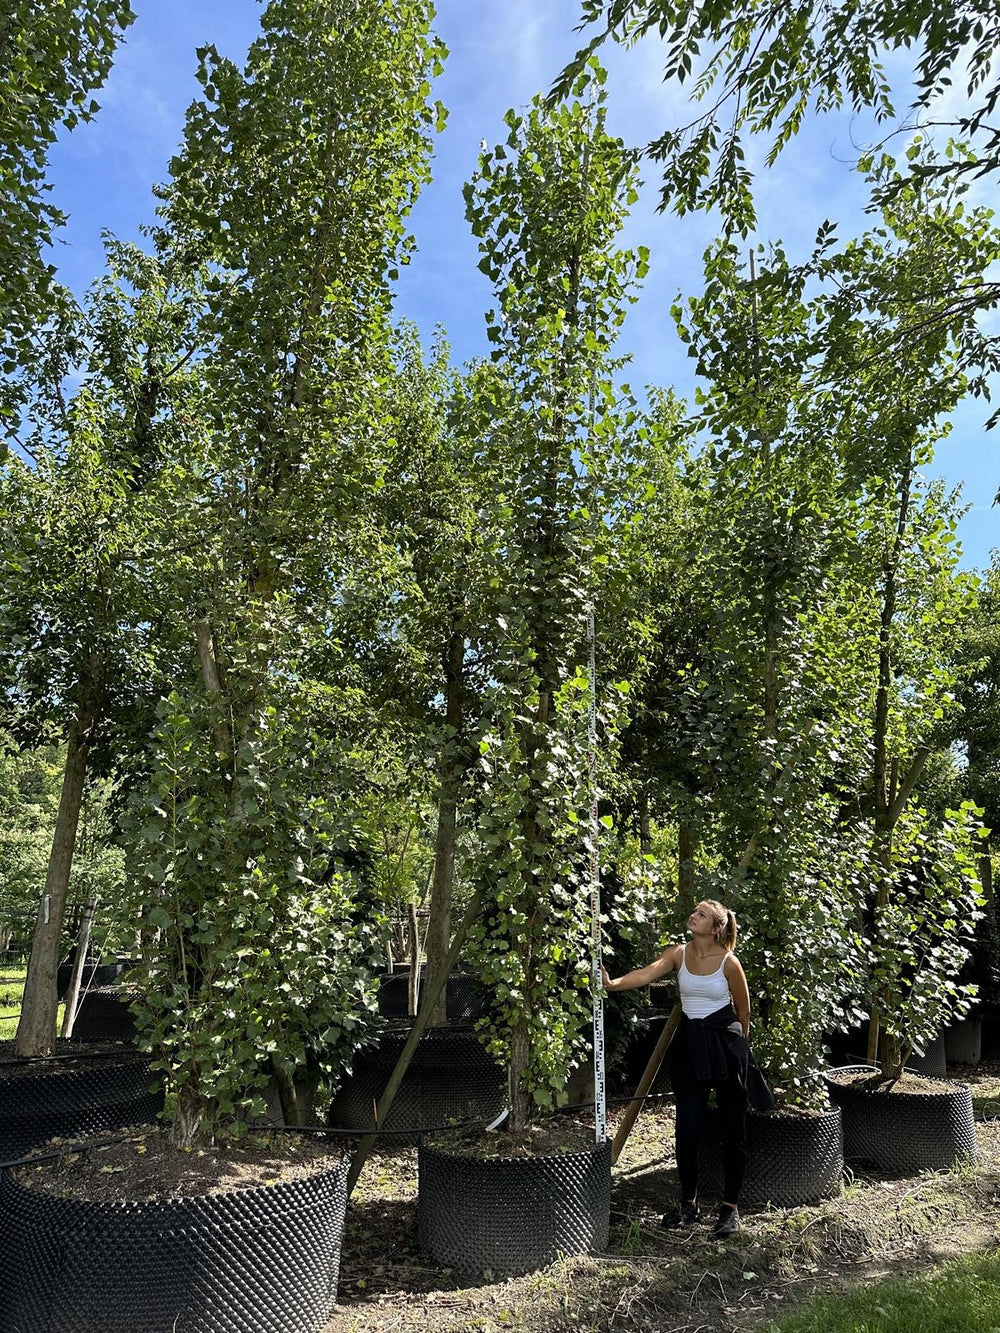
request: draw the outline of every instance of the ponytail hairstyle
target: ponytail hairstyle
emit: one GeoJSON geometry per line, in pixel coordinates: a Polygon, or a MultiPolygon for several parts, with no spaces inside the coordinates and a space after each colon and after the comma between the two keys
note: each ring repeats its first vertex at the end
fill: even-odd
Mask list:
{"type": "Polygon", "coordinates": [[[705,905],[712,910],[716,925],[714,936],[717,942],[730,951],[734,949],[737,938],[737,923],[735,914],[723,904],[715,900],[705,900],[705,905]]]}

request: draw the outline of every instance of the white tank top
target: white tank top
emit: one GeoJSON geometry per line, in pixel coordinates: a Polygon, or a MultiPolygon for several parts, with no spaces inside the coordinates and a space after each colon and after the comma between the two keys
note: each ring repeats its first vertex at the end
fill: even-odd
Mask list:
{"type": "Polygon", "coordinates": [[[704,1018],[726,1006],[731,1000],[729,986],[724,970],[730,951],[725,953],[716,970],[707,975],[695,975],[686,966],[686,944],[683,949],[681,966],[678,971],[678,982],[682,1009],[685,1016],[697,1019],[704,1018]]]}

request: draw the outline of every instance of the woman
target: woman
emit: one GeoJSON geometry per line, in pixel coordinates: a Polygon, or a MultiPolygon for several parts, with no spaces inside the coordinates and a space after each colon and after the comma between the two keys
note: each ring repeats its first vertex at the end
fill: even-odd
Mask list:
{"type": "Polygon", "coordinates": [[[613,980],[602,968],[605,987],[611,993],[645,987],[668,973],[677,971],[683,1018],[670,1048],[670,1071],[676,1106],[676,1156],[680,1187],[680,1205],[663,1216],[663,1225],[670,1227],[693,1224],[701,1216],[697,1201],[698,1152],[711,1090],[715,1089],[723,1146],[723,1200],[713,1234],[722,1238],[740,1230],[738,1204],[746,1163],[747,1080],[751,1061],[748,1043],[750,1011],[748,988],[744,971],[733,951],[737,933],[735,914],[716,900],[700,901],[686,923],[691,943],[667,947],[654,963],[613,980]]]}

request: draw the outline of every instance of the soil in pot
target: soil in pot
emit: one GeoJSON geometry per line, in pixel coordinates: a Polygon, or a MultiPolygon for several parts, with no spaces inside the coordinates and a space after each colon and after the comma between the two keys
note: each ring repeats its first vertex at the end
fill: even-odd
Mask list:
{"type": "Polygon", "coordinates": [[[348,1159],[303,1135],[252,1135],[241,1143],[185,1152],[171,1146],[166,1135],[151,1127],[104,1146],[72,1140],[56,1160],[5,1172],[0,1187],[0,1306],[3,1329],[31,1329],[33,1333],[235,1333],[317,1333],[330,1317],[336,1298],[348,1159]]]}
{"type": "Polygon", "coordinates": [[[877,1069],[833,1070],[826,1080],[831,1101],[840,1107],[843,1115],[844,1151],[846,1162],[869,1166],[889,1176],[915,1174],[920,1171],[945,1169],[977,1154],[972,1099],[967,1085],[906,1072],[899,1080],[887,1082],[877,1069]]]}
{"type": "Polygon", "coordinates": [[[173,1147],[167,1133],[155,1125],[126,1128],[108,1142],[88,1137],[49,1142],[41,1152],[59,1151],[60,1156],[35,1166],[14,1168],[14,1179],[42,1193],[98,1204],[117,1204],[125,1201],[146,1202],[214,1195],[308,1177],[327,1169],[341,1155],[307,1135],[255,1133],[242,1140],[186,1150],[173,1147]]]}
{"type": "Polygon", "coordinates": [[[17,1070],[39,1073],[45,1069],[56,1070],[71,1061],[81,1066],[102,1061],[115,1056],[135,1058],[135,1047],[128,1043],[116,1041],[107,1041],[84,1044],[75,1037],[70,1039],[58,1038],[51,1055],[38,1057],[20,1057],[15,1054],[15,1040],[0,1040],[0,1078],[13,1076],[17,1070]]]}
{"type": "Polygon", "coordinates": [[[427,1141],[433,1147],[439,1150],[481,1160],[523,1158],[531,1158],[539,1155],[556,1156],[561,1154],[587,1151],[594,1146],[594,1128],[556,1120],[529,1125],[517,1134],[504,1130],[484,1134],[482,1127],[472,1126],[457,1127],[430,1136],[427,1141]]]}
{"type": "Polygon", "coordinates": [[[529,1131],[525,1137],[498,1133],[487,1135],[478,1147],[460,1140],[458,1149],[423,1144],[418,1153],[418,1231],[422,1248],[437,1263],[462,1273],[489,1272],[498,1277],[530,1272],[550,1264],[561,1255],[573,1255],[606,1249],[609,1234],[611,1173],[610,1142],[595,1145],[592,1131],[557,1127],[554,1141],[546,1131],[529,1131]],[[555,1143],[557,1151],[536,1151],[544,1142],[555,1143]]]}

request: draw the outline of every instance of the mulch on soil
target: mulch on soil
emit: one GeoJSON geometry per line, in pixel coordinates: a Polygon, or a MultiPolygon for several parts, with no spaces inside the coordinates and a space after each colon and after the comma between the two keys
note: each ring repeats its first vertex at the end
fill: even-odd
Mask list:
{"type": "Polygon", "coordinates": [[[481,1160],[519,1158],[529,1158],[540,1155],[558,1155],[588,1151],[594,1147],[594,1126],[582,1125],[570,1120],[568,1116],[530,1125],[517,1135],[506,1132],[485,1133],[481,1126],[472,1126],[436,1133],[427,1137],[428,1144],[445,1152],[481,1160]]]}
{"type": "Polygon", "coordinates": [[[880,1095],[920,1095],[950,1092],[955,1084],[947,1079],[906,1072],[898,1079],[890,1080],[884,1079],[881,1073],[864,1072],[855,1074],[837,1073],[831,1075],[831,1081],[860,1090],[880,1095]]]}
{"type": "Polygon", "coordinates": [[[87,1140],[54,1140],[39,1153],[61,1150],[66,1154],[40,1164],[16,1170],[15,1177],[33,1189],[64,1198],[77,1198],[96,1203],[160,1200],[209,1195],[308,1177],[334,1165],[338,1158],[324,1142],[299,1134],[253,1134],[237,1143],[221,1144],[208,1148],[182,1149],[173,1146],[166,1133],[153,1126],[124,1131],[119,1139],[90,1147],[87,1140]],[[81,1143],[81,1152],[72,1152],[75,1143],[81,1143]]]}
{"type": "Polygon", "coordinates": [[[689,1231],[665,1232],[659,1225],[660,1214],[676,1199],[672,1109],[666,1106],[642,1112],[614,1173],[611,1244],[605,1255],[566,1260],[540,1273],[501,1282],[464,1283],[430,1265],[419,1252],[415,1237],[416,1149],[402,1148],[371,1156],[348,1208],[337,1313],[325,1333],[496,1333],[507,1328],[529,1333],[744,1333],[763,1328],[813,1295],[868,1283],[902,1268],[912,1274],[957,1254],[1000,1245],[1000,1121],[978,1124],[980,1160],[948,1171],[888,1182],[860,1176],[851,1181],[842,1197],[808,1207],[744,1214],[744,1230],[723,1244],[711,1238],[712,1214],[689,1231]]]}

